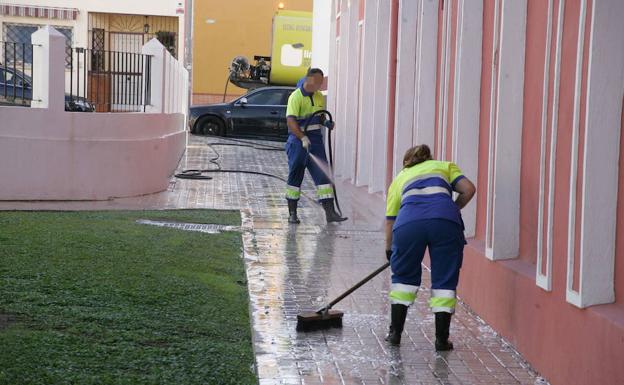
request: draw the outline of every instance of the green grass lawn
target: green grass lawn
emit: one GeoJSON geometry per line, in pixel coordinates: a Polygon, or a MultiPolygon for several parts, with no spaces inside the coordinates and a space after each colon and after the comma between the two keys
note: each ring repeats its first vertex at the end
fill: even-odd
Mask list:
{"type": "Polygon", "coordinates": [[[240,233],[207,234],[135,224],[136,219],[163,220],[240,225],[238,211],[177,210],[172,211],[76,212],[0,212],[0,384],[254,384],[257,380],[252,368],[253,358],[247,294],[240,233]]]}

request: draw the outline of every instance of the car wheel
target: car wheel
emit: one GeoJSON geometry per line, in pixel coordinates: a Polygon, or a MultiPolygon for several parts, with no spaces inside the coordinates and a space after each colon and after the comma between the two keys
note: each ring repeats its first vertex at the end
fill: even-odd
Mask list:
{"type": "Polygon", "coordinates": [[[197,133],[205,135],[216,136],[223,136],[225,132],[225,129],[223,121],[220,118],[212,116],[208,116],[200,119],[200,120],[197,124],[197,133]]]}

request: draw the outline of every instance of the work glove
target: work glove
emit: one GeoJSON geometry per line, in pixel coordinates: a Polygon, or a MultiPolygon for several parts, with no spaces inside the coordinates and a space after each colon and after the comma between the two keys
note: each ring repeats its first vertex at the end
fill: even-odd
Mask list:
{"type": "Polygon", "coordinates": [[[308,150],[311,144],[311,143],[308,137],[307,136],[303,136],[300,140],[301,140],[303,148],[307,150],[308,150]]]}
{"type": "Polygon", "coordinates": [[[388,261],[390,261],[392,254],[392,250],[389,249],[385,251],[386,253],[386,257],[388,261]]]}
{"type": "Polygon", "coordinates": [[[330,130],[333,130],[335,125],[333,121],[327,120],[322,124],[330,130]]]}

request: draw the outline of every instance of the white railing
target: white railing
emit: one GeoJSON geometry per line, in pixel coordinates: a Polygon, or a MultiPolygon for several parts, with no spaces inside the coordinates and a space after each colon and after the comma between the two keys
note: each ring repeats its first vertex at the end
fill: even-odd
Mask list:
{"type": "MultiPolygon", "coordinates": [[[[152,39],[142,47],[141,53],[150,57],[150,66],[143,66],[143,77],[149,88],[149,93],[145,92],[144,96],[149,95],[149,103],[145,108],[145,113],[159,113],[172,114],[179,113],[187,116],[189,104],[188,82],[189,76],[188,72],[180,62],[172,56],[162,44],[156,39],[152,39]]],[[[46,27],[32,35],[32,42],[36,47],[33,52],[34,59],[33,78],[33,101],[31,105],[34,108],[64,108],[64,102],[66,89],[65,80],[65,37],[52,27],[46,27]]],[[[84,85],[88,79],[84,75],[79,81],[84,85]]],[[[85,71],[77,71],[78,76],[85,71]]]]}

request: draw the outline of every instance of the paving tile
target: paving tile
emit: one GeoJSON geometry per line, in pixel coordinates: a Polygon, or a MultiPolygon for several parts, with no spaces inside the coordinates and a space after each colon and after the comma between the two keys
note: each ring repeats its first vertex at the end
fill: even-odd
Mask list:
{"type": "MultiPolygon", "coordinates": [[[[203,208],[240,210],[242,218],[243,255],[246,266],[257,367],[261,385],[372,384],[408,385],[435,384],[546,384],[510,346],[461,302],[453,319],[451,338],[457,349],[437,355],[433,347],[434,332],[433,317],[428,307],[430,277],[426,270],[416,303],[410,308],[401,348],[387,346],[383,339],[389,323],[389,304],[387,298],[390,286],[389,271],[385,271],[335,307],[345,311],[342,329],[303,333],[295,332],[297,312],[316,309],[385,262],[383,239],[383,199],[351,184],[336,181],[343,213],[351,219],[341,224],[325,225],[323,212],[314,201],[314,187],[307,176],[302,187],[305,196],[300,203],[301,226],[286,224],[287,210],[283,196],[284,183],[278,179],[248,174],[214,173],[210,181],[172,179],[167,191],[158,194],[99,202],[0,202],[0,209],[37,210],[43,209],[90,210],[203,208]]],[[[211,167],[209,160],[219,151],[221,168],[271,173],[283,178],[288,174],[284,151],[260,151],[245,147],[215,145],[208,147],[205,143],[232,143],[227,140],[193,136],[178,169],[211,167]]],[[[219,228],[188,226],[187,230],[198,231],[224,230],[219,228]]],[[[255,141],[279,147],[284,144],[255,141]]]]}

